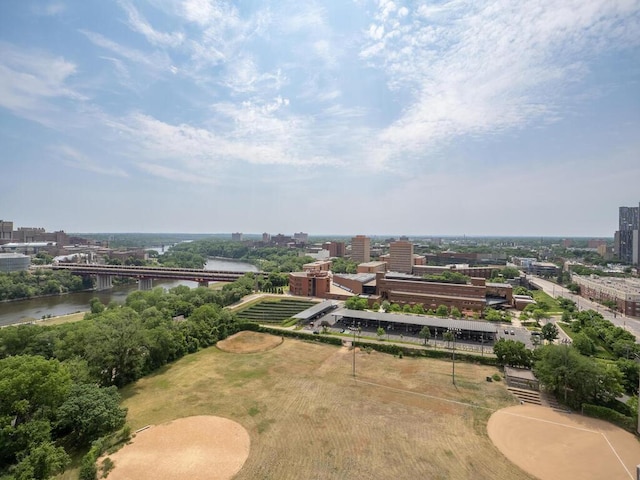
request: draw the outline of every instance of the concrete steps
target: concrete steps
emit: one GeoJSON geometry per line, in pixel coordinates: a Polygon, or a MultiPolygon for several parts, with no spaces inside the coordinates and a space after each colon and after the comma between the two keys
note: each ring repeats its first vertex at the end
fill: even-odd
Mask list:
{"type": "Polygon", "coordinates": [[[511,387],[507,387],[508,392],[509,391],[517,398],[522,402],[541,406],[543,405],[541,395],[539,391],[528,390],[519,388],[511,387]]]}

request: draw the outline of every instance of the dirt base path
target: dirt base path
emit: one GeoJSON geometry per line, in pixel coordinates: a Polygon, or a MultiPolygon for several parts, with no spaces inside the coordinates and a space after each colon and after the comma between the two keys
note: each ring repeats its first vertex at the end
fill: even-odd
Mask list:
{"type": "Polygon", "coordinates": [[[248,456],[250,447],[250,438],[248,433],[241,425],[226,418],[210,416],[195,416],[175,420],[165,424],[151,427],[138,433],[130,444],[110,456],[115,466],[108,476],[108,480],[155,480],[159,479],[168,480],[227,480],[232,478],[242,467],[248,456]]]}
{"type": "Polygon", "coordinates": [[[510,460],[524,470],[542,480],[563,480],[567,479],[596,480],[635,480],[636,465],[640,463],[640,442],[631,434],[609,423],[575,414],[563,413],[549,408],[532,405],[520,405],[496,411],[490,418],[487,427],[489,436],[498,449],[510,460]]]}
{"type": "Polygon", "coordinates": [[[224,340],[218,342],[216,346],[222,350],[231,353],[255,353],[267,351],[280,345],[283,343],[283,338],[278,336],[250,331],[241,331],[231,336],[224,340]]]}

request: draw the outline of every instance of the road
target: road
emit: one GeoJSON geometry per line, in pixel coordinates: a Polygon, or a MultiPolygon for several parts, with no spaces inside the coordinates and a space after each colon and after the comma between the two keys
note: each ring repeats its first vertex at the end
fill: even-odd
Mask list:
{"type": "Polygon", "coordinates": [[[615,314],[602,305],[572,293],[567,289],[547,280],[529,274],[528,280],[540,288],[546,293],[554,298],[563,297],[573,300],[576,304],[579,310],[593,310],[598,312],[606,319],[610,321],[615,325],[623,328],[636,336],[636,342],[640,343],[640,319],[628,317],[620,313],[615,314]]]}

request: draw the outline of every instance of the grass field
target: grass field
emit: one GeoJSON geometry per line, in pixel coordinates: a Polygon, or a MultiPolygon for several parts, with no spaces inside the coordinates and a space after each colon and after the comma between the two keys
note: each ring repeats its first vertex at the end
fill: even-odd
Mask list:
{"type": "Polygon", "coordinates": [[[345,348],[286,339],[282,345],[263,353],[245,354],[227,353],[213,347],[188,356],[122,390],[123,403],[129,410],[128,420],[134,430],[150,424],[156,425],[178,418],[195,415],[217,415],[239,422],[250,433],[251,447],[248,459],[235,479],[333,479],[356,478],[379,479],[469,479],[516,480],[533,478],[508,461],[492,444],[486,432],[486,424],[491,413],[515,402],[502,383],[485,381],[485,377],[496,373],[496,368],[457,362],[456,367],[457,388],[451,384],[451,362],[428,359],[399,358],[379,353],[358,352],[356,357],[357,381],[352,376],[352,352],[345,348]]]}
{"type": "Polygon", "coordinates": [[[546,303],[550,307],[548,311],[550,313],[562,313],[562,310],[556,299],[541,290],[532,290],[533,297],[536,302],[541,302],[546,303]]]}
{"type": "Polygon", "coordinates": [[[263,323],[269,323],[280,322],[291,317],[316,304],[317,303],[305,300],[285,299],[280,299],[278,300],[268,300],[255,303],[246,308],[236,311],[237,317],[242,320],[263,323]]]}

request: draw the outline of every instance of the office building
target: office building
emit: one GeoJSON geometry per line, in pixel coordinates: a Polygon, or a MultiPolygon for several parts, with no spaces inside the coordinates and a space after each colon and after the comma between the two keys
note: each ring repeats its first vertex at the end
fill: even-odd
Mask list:
{"type": "Polygon", "coordinates": [[[243,234],[239,232],[232,233],[231,240],[237,242],[241,242],[243,238],[243,234]]]}
{"type": "Polygon", "coordinates": [[[370,238],[363,235],[358,235],[352,238],[351,243],[351,260],[357,263],[366,263],[370,261],[370,238]]]}
{"type": "Polygon", "coordinates": [[[294,239],[296,243],[300,243],[304,244],[308,243],[308,233],[300,232],[296,233],[294,233],[294,239]]]}
{"type": "Polygon", "coordinates": [[[3,241],[7,242],[12,240],[13,224],[13,222],[0,220],[0,242],[4,242],[3,241]]]}
{"type": "Polygon", "coordinates": [[[640,261],[640,203],[638,207],[619,207],[619,229],[615,232],[614,239],[614,251],[618,259],[625,264],[638,265],[640,261]]]}
{"type": "Polygon", "coordinates": [[[345,256],[345,242],[340,242],[332,241],[330,242],[326,242],[323,244],[323,248],[329,251],[329,256],[335,258],[341,258],[345,256]]]}
{"type": "Polygon", "coordinates": [[[413,245],[411,242],[404,240],[400,240],[391,243],[389,251],[389,270],[392,272],[408,273],[408,274],[412,273],[413,265],[413,245]]]}

